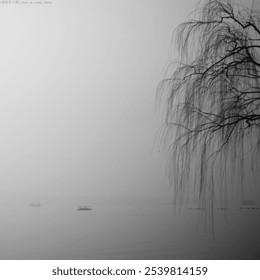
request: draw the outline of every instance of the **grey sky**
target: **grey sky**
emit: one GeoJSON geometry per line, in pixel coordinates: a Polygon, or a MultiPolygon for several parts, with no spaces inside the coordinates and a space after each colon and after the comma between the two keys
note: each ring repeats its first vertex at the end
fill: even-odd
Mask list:
{"type": "Polygon", "coordinates": [[[0,59],[0,155],[0,179],[1,201],[19,201],[24,204],[33,201],[51,202],[66,199],[75,202],[90,202],[115,201],[123,203],[129,201],[160,200],[172,196],[167,184],[163,185],[165,162],[164,155],[157,152],[157,148],[153,149],[156,134],[162,122],[159,113],[155,111],[155,93],[158,82],[162,79],[167,62],[172,33],[175,27],[186,19],[187,15],[193,10],[198,1],[194,0],[69,0],[53,0],[53,5],[0,5],[0,32],[1,36],[0,59]]]}
{"type": "Polygon", "coordinates": [[[182,21],[192,9],[197,1],[147,0],[92,0],[61,1],[53,0],[53,5],[0,5],[0,32],[1,36],[0,67],[0,99],[0,128],[1,132],[0,145],[0,176],[1,200],[10,201],[18,199],[24,204],[33,200],[46,201],[60,198],[90,200],[114,199],[119,200],[156,197],[162,192],[161,197],[170,194],[168,187],[162,184],[164,176],[164,158],[153,146],[157,131],[161,125],[159,113],[155,113],[154,106],[156,86],[163,75],[167,60],[172,31],[182,21]]]}

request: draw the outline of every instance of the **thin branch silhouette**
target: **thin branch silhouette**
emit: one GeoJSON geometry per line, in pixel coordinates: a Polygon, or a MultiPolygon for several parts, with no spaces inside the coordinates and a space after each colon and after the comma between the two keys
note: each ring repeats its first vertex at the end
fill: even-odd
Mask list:
{"type": "MultiPolygon", "coordinates": [[[[245,150],[259,151],[260,127],[260,13],[254,5],[250,8],[236,4],[231,0],[207,0],[200,9],[195,11],[196,19],[182,23],[175,31],[176,50],[179,54],[179,61],[174,63],[175,67],[170,76],[161,81],[158,88],[157,101],[166,105],[165,116],[165,136],[170,143],[170,173],[171,183],[174,187],[174,204],[180,206],[183,202],[184,194],[192,189],[197,191],[201,208],[211,210],[205,212],[206,217],[211,213],[217,184],[222,192],[226,186],[227,169],[235,174],[240,174],[241,180],[236,179],[236,183],[243,180],[245,150]]],[[[173,69],[169,67],[168,72],[173,69]]]]}

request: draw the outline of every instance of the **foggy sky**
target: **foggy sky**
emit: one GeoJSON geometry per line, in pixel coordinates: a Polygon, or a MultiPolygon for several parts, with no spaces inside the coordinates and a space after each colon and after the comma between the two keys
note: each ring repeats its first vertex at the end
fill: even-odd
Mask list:
{"type": "Polygon", "coordinates": [[[78,0],[74,1],[62,0],[54,0],[51,5],[0,5],[0,32],[1,36],[0,67],[0,131],[0,176],[1,202],[11,202],[26,204],[35,201],[46,203],[78,202],[83,203],[110,201],[121,203],[155,200],[161,201],[171,193],[167,185],[163,184],[164,177],[165,159],[154,144],[157,132],[162,123],[160,113],[155,110],[155,94],[158,83],[163,77],[168,57],[172,33],[175,27],[186,18],[188,9],[192,10],[197,1],[147,0],[124,1],[120,0],[78,0]]]}
{"type": "Polygon", "coordinates": [[[193,0],[53,0],[51,5],[0,5],[0,32],[1,36],[0,59],[0,90],[0,178],[1,202],[13,202],[27,205],[31,202],[40,202],[44,204],[81,203],[92,204],[105,202],[118,203],[161,202],[171,200],[172,190],[164,183],[165,167],[165,156],[154,143],[158,131],[162,123],[162,114],[155,110],[155,94],[158,83],[164,76],[165,69],[168,63],[170,46],[173,30],[181,23],[194,8],[198,1],[193,0]]]}

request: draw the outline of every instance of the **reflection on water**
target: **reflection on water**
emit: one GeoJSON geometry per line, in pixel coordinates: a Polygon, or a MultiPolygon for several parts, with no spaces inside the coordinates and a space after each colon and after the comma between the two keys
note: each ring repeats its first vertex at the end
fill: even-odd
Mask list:
{"type": "Polygon", "coordinates": [[[236,210],[230,211],[224,216],[217,211],[215,222],[215,237],[211,236],[198,227],[197,211],[188,210],[179,215],[174,215],[170,207],[94,207],[92,211],[78,211],[74,208],[29,207],[19,208],[0,208],[0,215],[1,224],[0,231],[0,259],[260,259],[260,244],[259,240],[260,232],[260,211],[242,211],[236,210]]]}

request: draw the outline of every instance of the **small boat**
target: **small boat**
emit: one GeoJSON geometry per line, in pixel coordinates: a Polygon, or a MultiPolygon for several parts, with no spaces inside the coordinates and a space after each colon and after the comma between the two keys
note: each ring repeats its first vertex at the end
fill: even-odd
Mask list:
{"type": "Polygon", "coordinates": [[[79,206],[77,210],[92,210],[92,207],[88,206],[79,206]]]}

